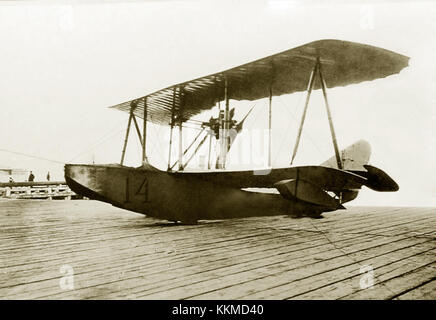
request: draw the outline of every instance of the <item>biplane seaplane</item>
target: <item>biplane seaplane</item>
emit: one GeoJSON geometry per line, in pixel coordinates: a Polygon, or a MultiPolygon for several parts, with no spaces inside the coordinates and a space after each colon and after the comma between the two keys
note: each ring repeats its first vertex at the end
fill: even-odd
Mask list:
{"type": "Polygon", "coordinates": [[[400,188],[391,177],[380,169],[368,164],[371,150],[368,143],[362,140],[340,151],[338,146],[328,100],[327,89],[386,77],[398,73],[408,65],[408,57],[378,47],[339,40],[319,40],[236,67],[193,80],[177,84],[132,100],[111,107],[129,113],[129,119],[120,164],[97,165],[83,164],[65,164],[65,181],[78,194],[152,217],[193,225],[199,220],[236,218],[254,216],[285,215],[296,217],[306,216],[320,218],[322,213],[344,208],[343,204],[355,199],[362,186],[381,192],[396,191],[400,188]],[[238,122],[233,119],[234,110],[229,107],[232,101],[269,99],[269,142],[268,169],[262,174],[255,170],[231,171],[226,169],[228,152],[242,128],[245,118],[238,122]],[[292,154],[291,165],[284,168],[271,168],[271,118],[273,97],[307,90],[303,112],[292,154]],[[292,166],[292,162],[296,155],[312,91],[322,89],[335,156],[318,166],[292,166]],[[147,161],[147,122],[170,127],[168,170],[159,170],[147,161]],[[200,124],[201,132],[185,150],[182,139],[183,124],[195,116],[221,105],[220,115],[200,124]],[[200,172],[184,170],[193,156],[208,137],[215,140],[217,147],[215,164],[210,162],[210,142],[208,168],[200,172]],[[138,167],[123,166],[129,132],[132,122],[139,137],[142,148],[142,164],[138,167]],[[178,158],[172,162],[172,139],[174,129],[178,130],[178,158]],[[275,193],[246,191],[250,188],[264,188],[275,189],[275,193]],[[193,155],[187,159],[187,149],[194,150],[193,155]],[[142,117],[142,133],[137,119],[142,117]]]}

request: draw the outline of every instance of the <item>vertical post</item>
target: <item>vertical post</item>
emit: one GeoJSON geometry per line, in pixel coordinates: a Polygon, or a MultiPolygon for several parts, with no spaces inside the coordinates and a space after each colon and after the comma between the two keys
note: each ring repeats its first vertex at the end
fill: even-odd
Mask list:
{"type": "Polygon", "coordinates": [[[131,123],[133,114],[132,111],[132,105],[131,108],[128,123],[125,138],[122,152],[120,164],[123,165],[125,154],[126,149],[128,140],[131,123]]]}
{"type": "Polygon", "coordinates": [[[339,169],[343,169],[341,158],[340,156],[338,147],[335,133],[333,124],[330,110],[327,95],[326,89],[326,85],[322,74],[321,65],[319,61],[319,56],[318,59],[318,69],[321,82],[322,89],[325,102],[328,119],[334,147],[335,155],[337,163],[337,165],[339,169]]]}
{"type": "Polygon", "coordinates": [[[171,161],[172,143],[173,134],[174,120],[175,102],[176,92],[176,88],[174,88],[173,91],[173,95],[172,108],[171,115],[170,134],[169,148],[168,163],[168,169],[166,170],[170,171],[171,167],[171,161]]]}
{"type": "Polygon", "coordinates": [[[306,100],[305,103],[303,113],[300,124],[292,156],[291,162],[291,166],[295,158],[298,148],[305,119],[310,98],[313,87],[315,77],[319,62],[317,61],[310,75],[308,84],[306,100]]]}
{"type": "Polygon", "coordinates": [[[144,97],[144,103],[143,122],[143,134],[142,153],[142,163],[143,165],[148,162],[146,154],[146,145],[147,127],[147,97],[144,97]]]}

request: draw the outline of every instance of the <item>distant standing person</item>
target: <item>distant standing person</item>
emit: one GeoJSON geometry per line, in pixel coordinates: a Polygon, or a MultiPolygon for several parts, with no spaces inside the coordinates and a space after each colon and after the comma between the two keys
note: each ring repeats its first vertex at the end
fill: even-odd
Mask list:
{"type": "Polygon", "coordinates": [[[29,174],[28,180],[29,182],[33,182],[35,177],[32,172],[31,170],[30,172],[30,176],[29,174]]]}
{"type": "Polygon", "coordinates": [[[50,181],[50,174],[48,171],[47,175],[46,179],[47,177],[47,181],[50,181]]]}

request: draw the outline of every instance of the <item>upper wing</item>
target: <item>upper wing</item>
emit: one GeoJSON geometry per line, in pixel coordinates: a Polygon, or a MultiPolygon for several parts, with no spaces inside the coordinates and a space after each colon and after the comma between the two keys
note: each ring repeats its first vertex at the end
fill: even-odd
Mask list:
{"type": "MultiPolygon", "coordinates": [[[[329,88],[368,81],[398,73],[408,65],[408,57],[377,47],[357,43],[338,40],[319,40],[227,70],[193,80],[171,86],[139,98],[116,105],[111,107],[129,112],[131,103],[136,104],[135,115],[143,119],[145,97],[147,100],[147,120],[154,123],[168,125],[171,121],[173,107],[176,115],[184,121],[201,112],[210,109],[219,101],[224,100],[224,90],[226,78],[228,85],[228,98],[236,100],[255,100],[268,97],[271,89],[273,96],[277,96],[306,90],[310,74],[318,57],[322,65],[323,75],[329,88]]],[[[314,84],[314,89],[318,89],[322,86],[317,78],[314,84]]]]}

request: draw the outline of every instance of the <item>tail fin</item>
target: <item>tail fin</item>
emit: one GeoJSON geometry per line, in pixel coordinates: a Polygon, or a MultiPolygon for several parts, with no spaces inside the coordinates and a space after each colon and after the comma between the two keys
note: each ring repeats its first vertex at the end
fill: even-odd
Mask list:
{"type": "MultiPolygon", "coordinates": [[[[343,167],[344,170],[355,171],[366,171],[363,165],[367,165],[369,161],[371,153],[371,149],[370,144],[364,140],[360,140],[348,147],[340,151],[340,155],[343,167]]],[[[335,155],[329,159],[321,164],[321,166],[334,168],[338,169],[335,155]]]]}
{"type": "MultiPolygon", "coordinates": [[[[368,142],[364,140],[360,140],[340,152],[343,169],[366,178],[367,180],[366,186],[376,191],[386,191],[390,192],[399,190],[398,184],[386,173],[382,170],[368,164],[371,153],[371,148],[368,142]]],[[[357,195],[357,190],[349,190],[347,194],[343,193],[343,199],[342,203],[353,200],[357,195]]],[[[335,168],[337,169],[337,164],[335,156],[334,156],[321,164],[321,166],[335,168]]]]}

